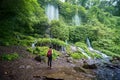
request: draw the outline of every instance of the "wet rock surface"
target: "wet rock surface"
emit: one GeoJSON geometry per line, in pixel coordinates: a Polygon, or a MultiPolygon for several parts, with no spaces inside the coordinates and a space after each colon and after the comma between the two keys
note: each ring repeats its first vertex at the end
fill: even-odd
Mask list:
{"type": "Polygon", "coordinates": [[[83,68],[88,69],[97,69],[97,68],[96,64],[85,64],[84,63],[83,68]]]}
{"type": "Polygon", "coordinates": [[[103,63],[99,64],[101,63],[97,64],[97,69],[95,70],[96,76],[97,77],[93,80],[120,80],[120,62],[117,58],[117,60],[115,59],[114,61],[114,57],[112,61],[113,62],[110,62],[102,64],[103,63]]]}

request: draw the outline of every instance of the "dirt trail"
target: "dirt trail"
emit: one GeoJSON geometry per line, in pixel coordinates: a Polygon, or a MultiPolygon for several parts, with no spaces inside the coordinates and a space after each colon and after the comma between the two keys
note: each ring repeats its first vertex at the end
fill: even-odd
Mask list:
{"type": "Polygon", "coordinates": [[[11,61],[0,61],[0,80],[91,80],[93,77],[93,75],[75,70],[74,67],[79,67],[81,65],[80,62],[76,63],[72,62],[74,63],[67,62],[67,57],[66,57],[63,55],[58,58],[59,59],[53,60],[52,69],[48,68],[47,63],[42,61],[43,62],[39,62],[34,59],[35,57],[36,56],[29,54],[31,53],[28,53],[24,47],[17,47],[17,49],[14,45],[14,47],[4,47],[0,46],[0,54],[3,53],[12,52],[16,52],[23,56],[25,56],[18,59],[19,60],[11,61]]]}

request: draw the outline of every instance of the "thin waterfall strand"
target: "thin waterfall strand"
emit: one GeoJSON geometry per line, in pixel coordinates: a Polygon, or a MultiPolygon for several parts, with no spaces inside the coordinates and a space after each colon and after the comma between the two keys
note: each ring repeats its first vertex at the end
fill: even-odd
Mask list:
{"type": "Polygon", "coordinates": [[[108,56],[105,54],[97,50],[94,50],[91,45],[89,39],[87,37],[87,44],[90,51],[100,54],[103,58],[107,58],[108,56]]]}

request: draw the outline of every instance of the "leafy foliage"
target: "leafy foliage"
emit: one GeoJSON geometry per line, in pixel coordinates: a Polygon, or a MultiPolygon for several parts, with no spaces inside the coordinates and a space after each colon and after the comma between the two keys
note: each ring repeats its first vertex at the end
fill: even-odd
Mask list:
{"type": "Polygon", "coordinates": [[[51,21],[51,27],[52,25],[51,30],[51,35],[54,37],[52,38],[57,38],[64,41],[69,39],[69,29],[65,26],[61,24],[57,21],[53,21],[52,23],[51,21]]]}
{"type": "Polygon", "coordinates": [[[120,57],[120,55],[112,52],[108,50],[101,50],[102,52],[107,54],[109,56],[116,57],[120,57]]]}
{"type": "Polygon", "coordinates": [[[37,37],[38,41],[36,45],[47,46],[51,45],[52,43],[55,47],[59,48],[62,46],[66,46],[66,45],[63,41],[67,40],[68,42],[75,43],[77,44],[76,45],[81,47],[86,50],[87,53],[91,56],[92,56],[87,49],[87,46],[85,45],[86,41],[86,38],[89,38],[92,45],[95,49],[103,50],[106,54],[115,55],[119,55],[120,49],[119,50],[120,44],[119,46],[120,41],[119,36],[120,38],[120,26],[119,28],[120,22],[120,6],[119,8],[120,1],[118,0],[77,0],[77,2],[73,0],[68,0],[64,3],[63,3],[58,0],[1,0],[0,3],[0,45],[6,45],[4,46],[14,45],[31,46],[31,44],[35,42],[35,41],[37,37]],[[49,23],[48,22],[47,18],[45,15],[45,8],[48,3],[49,3],[55,6],[58,6],[59,10],[59,14],[60,18],[59,21],[53,21],[49,23]],[[79,26],[74,26],[72,23],[72,18],[75,14],[79,14],[77,15],[80,16],[81,20],[81,25],[79,26]],[[47,36],[46,36],[48,28],[50,28],[50,34],[53,39],[48,39],[43,37],[49,37],[47,36]],[[80,43],[76,43],[77,42],[82,42],[80,43]]]}
{"type": "Polygon", "coordinates": [[[71,56],[73,59],[80,59],[87,58],[85,56],[80,53],[72,53],[71,56]]]}
{"type": "Polygon", "coordinates": [[[0,57],[2,60],[10,61],[15,60],[19,58],[19,55],[16,53],[12,53],[10,54],[2,54],[0,57]]]}
{"type": "Polygon", "coordinates": [[[51,45],[64,46],[66,45],[65,42],[62,41],[58,39],[52,38],[54,39],[48,38],[39,38],[37,44],[35,45],[41,45],[42,46],[46,45],[50,46],[51,45]]]}
{"type": "MultiPolygon", "coordinates": [[[[37,47],[34,49],[30,47],[31,48],[27,48],[27,49],[29,52],[33,52],[33,54],[41,56],[47,56],[47,52],[49,49],[49,47],[44,46],[42,47],[37,47]]],[[[60,52],[59,52],[54,49],[52,51],[52,55],[53,59],[56,59],[60,54],[60,52]]]]}
{"type": "Polygon", "coordinates": [[[14,32],[18,32],[26,34],[26,33],[28,34],[34,32],[35,27],[33,27],[35,24],[40,23],[45,23],[45,19],[46,21],[43,9],[41,8],[37,1],[37,0],[11,0],[12,1],[6,0],[7,1],[2,0],[0,4],[1,4],[0,7],[0,28],[1,26],[0,31],[1,32],[0,37],[1,39],[5,39],[0,41],[2,42],[0,43],[4,42],[4,40],[8,40],[13,41],[10,39],[14,38],[12,39],[16,39],[16,35],[15,37],[14,32]]]}
{"type": "Polygon", "coordinates": [[[84,41],[87,37],[87,30],[86,29],[88,28],[82,27],[70,27],[69,37],[70,41],[75,42],[80,41],[84,41]]]}

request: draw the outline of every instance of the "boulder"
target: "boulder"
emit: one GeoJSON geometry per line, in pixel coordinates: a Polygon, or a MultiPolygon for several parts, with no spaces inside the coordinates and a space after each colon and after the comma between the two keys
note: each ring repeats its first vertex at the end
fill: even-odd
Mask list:
{"type": "Polygon", "coordinates": [[[39,62],[44,62],[42,63],[46,62],[46,57],[45,56],[41,56],[39,55],[34,58],[34,59],[39,62]]]}
{"type": "Polygon", "coordinates": [[[42,58],[41,60],[41,56],[36,56],[34,59],[37,61],[41,62],[42,58]]]}
{"type": "Polygon", "coordinates": [[[96,64],[84,64],[82,67],[86,69],[97,69],[97,68],[96,64]]]}

